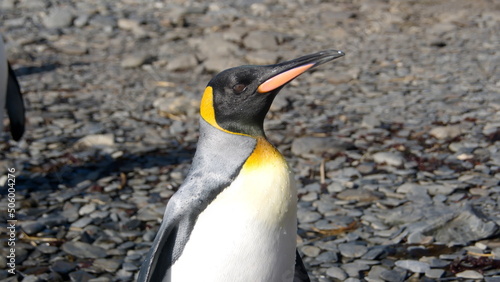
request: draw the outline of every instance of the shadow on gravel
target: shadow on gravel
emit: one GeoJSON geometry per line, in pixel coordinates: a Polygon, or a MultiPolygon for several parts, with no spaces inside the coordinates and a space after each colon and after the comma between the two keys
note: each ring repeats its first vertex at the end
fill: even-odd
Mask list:
{"type": "MultiPolygon", "coordinates": [[[[169,173],[181,164],[186,164],[190,163],[194,155],[195,149],[182,148],[177,150],[162,150],[158,149],[143,153],[131,154],[127,153],[117,158],[113,158],[108,155],[98,154],[81,159],[80,156],[68,153],[61,157],[54,159],[50,162],[39,166],[31,166],[25,163],[25,172],[17,177],[17,189],[31,191],[50,190],[54,191],[66,187],[66,189],[79,188],[86,188],[98,186],[97,181],[107,177],[112,177],[114,181],[120,178],[120,174],[134,172],[134,176],[139,171],[154,168],[159,169],[157,175],[161,175],[169,173]]],[[[80,192],[84,193],[88,189],[84,189],[80,192]]],[[[154,185],[154,181],[148,184],[154,185]]]]}
{"type": "Polygon", "coordinates": [[[16,68],[14,71],[17,77],[18,77],[35,74],[54,71],[56,69],[62,65],[55,63],[49,63],[51,64],[46,64],[39,66],[24,66],[16,68]]]}

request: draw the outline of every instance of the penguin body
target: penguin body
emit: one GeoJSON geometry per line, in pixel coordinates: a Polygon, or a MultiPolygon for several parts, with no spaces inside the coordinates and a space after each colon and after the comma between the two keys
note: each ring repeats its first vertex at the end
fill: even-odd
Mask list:
{"type": "Polygon", "coordinates": [[[340,51],[331,50],[314,54],[280,64],[267,66],[244,66],[223,71],[210,81],[203,95],[200,108],[200,136],[193,163],[184,183],[168,202],[163,221],[144,264],[137,281],[291,281],[299,274],[303,279],[294,281],[309,281],[300,257],[296,255],[297,207],[297,194],[293,175],[284,158],[266,139],[263,128],[263,121],[275,96],[284,85],[310,68],[343,55],[340,51]]]}
{"type": "MultiPolygon", "coordinates": [[[[199,215],[180,256],[165,275],[171,279],[165,281],[281,281],[279,273],[292,273],[295,260],[296,222],[296,191],[293,178],[284,159],[273,146],[264,139],[255,139],[246,136],[234,135],[221,138],[232,138],[239,142],[219,142],[214,148],[227,152],[239,151],[242,157],[238,163],[242,164],[237,175],[226,188],[221,191],[199,215]],[[258,240],[258,238],[272,238],[272,240],[258,240]],[[240,149],[253,147],[253,151],[240,149]],[[197,271],[192,271],[195,264],[197,271]],[[271,272],[269,266],[274,266],[271,272]]],[[[211,128],[202,120],[202,127],[211,128]]],[[[197,177],[193,172],[189,177],[197,177]]],[[[230,133],[215,133],[225,135],[230,133]]],[[[220,164],[226,160],[220,159],[220,164]]],[[[225,172],[232,172],[231,168],[225,172]]],[[[199,155],[203,155],[202,149],[199,155]]]]}
{"type": "Polygon", "coordinates": [[[8,63],[5,52],[4,44],[1,34],[0,37],[0,132],[3,132],[3,127],[4,109],[6,109],[10,122],[10,131],[13,139],[19,141],[24,133],[25,125],[25,111],[24,104],[18,81],[17,80],[13,70],[8,63]]]}

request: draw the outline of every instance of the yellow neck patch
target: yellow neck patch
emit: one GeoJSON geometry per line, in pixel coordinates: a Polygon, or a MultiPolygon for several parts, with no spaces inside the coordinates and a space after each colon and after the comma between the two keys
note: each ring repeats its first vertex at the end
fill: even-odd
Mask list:
{"type": "Polygon", "coordinates": [[[257,144],[253,152],[248,158],[245,163],[243,168],[245,171],[258,170],[268,166],[274,167],[287,166],[286,162],[284,158],[279,151],[264,138],[257,138],[257,144]]]}

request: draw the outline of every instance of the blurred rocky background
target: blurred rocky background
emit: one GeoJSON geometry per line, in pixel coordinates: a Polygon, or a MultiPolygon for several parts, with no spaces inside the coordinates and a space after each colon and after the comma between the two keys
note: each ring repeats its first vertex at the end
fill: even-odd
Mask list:
{"type": "MultiPolygon", "coordinates": [[[[301,76],[280,92],[265,123],[268,137],[288,159],[299,183],[299,228],[298,245],[313,281],[416,281],[455,280],[500,281],[500,51],[500,2],[487,0],[417,1],[307,1],[301,0],[173,1],[133,0],[113,1],[1,0],[0,5],[0,30],[7,44],[8,56],[20,82],[27,106],[28,129],[22,141],[16,144],[4,131],[0,138],[0,185],[6,185],[7,168],[15,168],[17,211],[16,276],[0,270],[0,281],[133,281],[159,226],[165,205],[184,179],[196,146],[198,127],[198,103],[205,86],[212,76],[223,69],[244,64],[270,64],[326,49],[343,50],[347,56],[301,76]]],[[[7,247],[7,189],[0,190],[0,240],[7,247]]],[[[0,248],[0,269],[5,269],[7,248],[0,248]]]]}

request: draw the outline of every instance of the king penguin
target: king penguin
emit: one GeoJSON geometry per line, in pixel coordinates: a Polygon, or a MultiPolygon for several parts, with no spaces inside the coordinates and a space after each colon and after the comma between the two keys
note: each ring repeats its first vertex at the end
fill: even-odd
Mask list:
{"type": "Polygon", "coordinates": [[[3,132],[3,127],[4,109],[6,109],[10,122],[10,129],[11,135],[14,140],[19,141],[24,133],[25,125],[25,111],[24,104],[18,81],[17,80],[15,75],[7,60],[2,36],[0,34],[0,133],[3,132]]]}
{"type": "Polygon", "coordinates": [[[139,273],[138,281],[189,282],[193,281],[234,282],[244,281],[253,282],[310,281],[296,249],[297,219],[297,193],[293,175],[284,158],[266,138],[263,127],[264,120],[273,100],[283,86],[307,70],[345,55],[341,51],[327,50],[275,65],[257,66],[242,66],[222,71],[209,82],[202,97],[200,109],[200,136],[193,162],[184,182],[168,202],[160,228],[139,273]]]}

